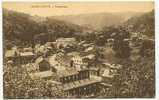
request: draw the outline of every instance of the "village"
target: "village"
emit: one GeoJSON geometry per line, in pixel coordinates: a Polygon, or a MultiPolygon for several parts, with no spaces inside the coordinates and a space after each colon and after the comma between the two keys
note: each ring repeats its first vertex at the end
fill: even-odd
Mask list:
{"type": "MultiPolygon", "coordinates": [[[[56,41],[52,42],[47,42],[44,44],[36,44],[35,47],[27,47],[23,48],[15,46],[5,52],[5,58],[4,60],[5,66],[9,66],[13,67],[17,66],[24,67],[26,68],[29,75],[32,80],[41,79],[45,81],[50,84],[51,84],[51,89],[55,91],[60,90],[64,91],[68,98],[75,97],[81,97],[85,98],[90,97],[96,97],[100,96],[101,93],[106,93],[110,90],[109,89],[113,87],[112,80],[114,80],[114,77],[118,76],[121,69],[122,69],[123,65],[116,63],[109,62],[105,59],[103,59],[103,62],[98,62],[99,57],[98,51],[101,50],[101,47],[98,47],[92,43],[86,43],[86,41],[82,41],[78,42],[75,38],[58,38],[56,41]]],[[[135,44],[134,39],[141,40],[146,38],[142,34],[140,37],[138,33],[133,33],[130,39],[123,39],[133,48],[135,44]]],[[[106,44],[107,48],[111,49],[115,39],[109,38],[106,44]]]]}

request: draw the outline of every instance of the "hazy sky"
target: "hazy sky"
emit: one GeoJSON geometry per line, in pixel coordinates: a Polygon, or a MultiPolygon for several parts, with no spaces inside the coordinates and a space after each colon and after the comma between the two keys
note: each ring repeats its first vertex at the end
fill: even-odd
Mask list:
{"type": "Polygon", "coordinates": [[[154,7],[154,2],[146,1],[148,2],[144,1],[146,2],[97,2],[77,2],[61,3],[57,2],[53,3],[54,2],[49,3],[45,3],[29,2],[31,3],[25,2],[3,2],[3,8],[7,8],[8,9],[17,11],[27,13],[32,15],[45,16],[65,15],[79,14],[88,13],[108,12],[131,12],[129,11],[138,12],[144,12],[151,11],[154,7]]]}

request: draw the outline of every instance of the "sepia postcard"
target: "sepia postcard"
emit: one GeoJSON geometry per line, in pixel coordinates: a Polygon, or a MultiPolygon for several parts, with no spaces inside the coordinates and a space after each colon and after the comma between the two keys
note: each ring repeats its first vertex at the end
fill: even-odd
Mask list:
{"type": "Polygon", "coordinates": [[[11,2],[7,1],[2,3],[3,50],[3,99],[66,99],[71,98],[78,99],[97,98],[95,99],[132,98],[156,98],[155,75],[155,14],[154,1],[139,1],[141,2],[134,1],[126,2],[128,1],[101,2],[103,1],[95,2],[19,2],[11,2]]]}

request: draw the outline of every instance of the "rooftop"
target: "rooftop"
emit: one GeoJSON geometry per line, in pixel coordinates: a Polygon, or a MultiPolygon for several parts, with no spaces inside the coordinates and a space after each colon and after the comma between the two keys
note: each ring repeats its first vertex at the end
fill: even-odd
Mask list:
{"type": "Polygon", "coordinates": [[[122,65],[118,64],[113,64],[107,63],[103,63],[105,66],[113,69],[119,69],[123,66],[122,65]]]}
{"type": "Polygon", "coordinates": [[[41,78],[45,78],[53,76],[54,73],[51,71],[43,71],[45,72],[41,72],[31,73],[30,76],[32,79],[41,78]]]}
{"type": "Polygon", "coordinates": [[[71,76],[72,75],[78,74],[78,71],[76,69],[72,68],[67,68],[64,70],[62,70],[58,72],[57,73],[59,77],[71,76]]]}
{"type": "Polygon", "coordinates": [[[20,56],[33,56],[35,54],[32,52],[22,52],[21,51],[20,56]]]}
{"type": "Polygon", "coordinates": [[[92,46],[87,48],[86,47],[85,52],[88,52],[94,49],[94,47],[92,46]]]}
{"type": "Polygon", "coordinates": [[[59,41],[76,41],[75,38],[58,38],[56,41],[56,42],[59,41]]]}
{"type": "Polygon", "coordinates": [[[88,85],[95,83],[101,82],[99,80],[89,79],[82,79],[84,80],[80,80],[68,83],[64,84],[63,87],[64,90],[68,90],[80,87],[88,85]]]}
{"type": "Polygon", "coordinates": [[[13,50],[7,50],[5,53],[5,57],[14,57],[15,56],[15,52],[17,51],[13,50]]]}
{"type": "Polygon", "coordinates": [[[91,54],[87,55],[81,58],[87,58],[91,59],[95,58],[95,55],[94,54],[91,54]]]}

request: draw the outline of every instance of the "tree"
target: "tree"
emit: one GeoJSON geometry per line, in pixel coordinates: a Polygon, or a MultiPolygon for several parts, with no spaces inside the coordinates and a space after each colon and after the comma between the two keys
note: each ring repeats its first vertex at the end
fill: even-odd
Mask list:
{"type": "Polygon", "coordinates": [[[65,93],[61,90],[56,90],[58,91],[49,90],[53,87],[48,87],[47,81],[46,81],[42,79],[34,79],[36,80],[31,79],[25,67],[17,66],[5,66],[4,75],[3,74],[4,78],[4,98],[13,99],[20,99],[18,98],[25,99],[42,98],[49,98],[64,97],[65,95],[65,93]]]}

